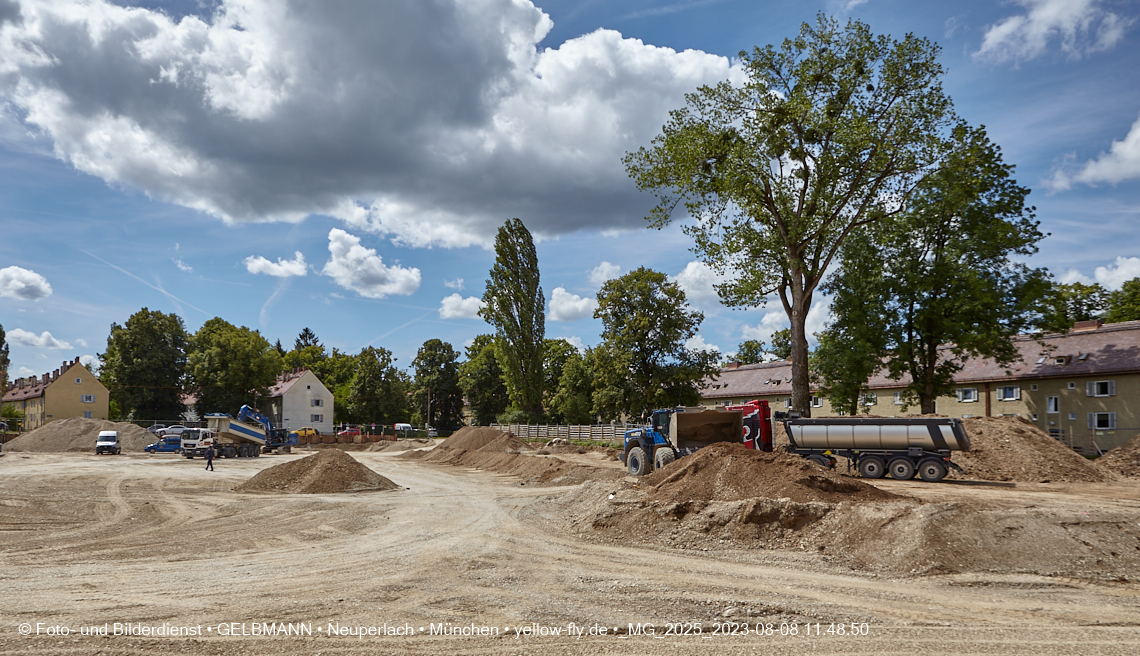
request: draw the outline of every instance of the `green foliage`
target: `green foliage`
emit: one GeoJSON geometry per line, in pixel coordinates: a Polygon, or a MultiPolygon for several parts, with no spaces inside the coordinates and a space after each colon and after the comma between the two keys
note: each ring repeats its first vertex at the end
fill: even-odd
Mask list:
{"type": "MultiPolygon", "coordinates": [[[[372,423],[383,425],[407,422],[410,416],[408,397],[410,382],[406,374],[396,368],[392,354],[389,350],[383,348],[365,347],[355,358],[356,370],[349,386],[348,413],[354,423],[372,423]]],[[[314,346],[304,346],[301,350],[318,348],[314,346]]]]}
{"type": "Polygon", "coordinates": [[[1106,322],[1113,323],[1136,320],[1140,319],[1140,278],[1135,278],[1124,283],[1121,289],[1110,293],[1108,300],[1108,306],[1105,318],[1106,322]]]}
{"type": "Polygon", "coordinates": [[[1051,333],[1067,333],[1076,322],[1095,319],[1103,316],[1109,304],[1110,295],[1098,282],[1091,285],[1076,282],[1068,284],[1051,284],[1042,302],[1040,310],[1042,317],[1037,326],[1040,331],[1051,333]]]}
{"type": "Polygon", "coordinates": [[[467,361],[459,367],[459,384],[471,409],[473,425],[488,425],[508,407],[509,399],[506,386],[503,380],[503,370],[499,364],[494,343],[494,337],[489,335],[478,335],[466,352],[467,361]]]}
{"type": "Polygon", "coordinates": [[[304,368],[312,370],[315,372],[328,357],[323,346],[308,346],[285,353],[282,359],[284,368],[290,370],[297,368],[304,368]]]}
{"type": "Polygon", "coordinates": [[[597,349],[596,370],[599,384],[595,394],[595,413],[605,417],[623,413],[637,416],[656,408],[700,403],[699,383],[717,371],[717,354],[685,348],[684,343],[696,333],[703,318],[702,312],[686,310],[686,296],[677,283],[667,281],[665,274],[642,267],[621,277],[605,282],[597,296],[598,304],[593,316],[603,321],[603,348],[597,349]]]}
{"type": "Polygon", "coordinates": [[[184,392],[189,338],[181,317],[143,308],[128,318],[123,326],[112,324],[105,353],[98,355],[103,362],[99,379],[109,389],[111,400],[117,404],[121,415],[147,420],[180,418],[185,410],[181,397],[184,392]]]}
{"type": "Polygon", "coordinates": [[[462,421],[462,398],[459,386],[458,365],[457,360],[459,355],[450,344],[437,339],[430,339],[421,346],[413,363],[413,369],[415,373],[414,390],[414,401],[415,409],[423,422],[434,427],[448,428],[460,425],[462,421]]]}
{"type": "Polygon", "coordinates": [[[22,411],[18,409],[16,405],[12,404],[4,404],[0,409],[0,418],[7,419],[23,419],[25,415],[22,411]]]}
{"type": "Polygon", "coordinates": [[[8,371],[10,366],[9,347],[6,341],[6,335],[2,325],[0,325],[0,396],[7,390],[8,379],[8,371]]]}
{"type": "Polygon", "coordinates": [[[766,352],[764,343],[760,340],[745,340],[739,344],[736,354],[733,360],[741,364],[754,364],[764,362],[766,352]]]}
{"type": "Polygon", "coordinates": [[[786,328],[774,332],[772,336],[772,347],[771,352],[778,360],[787,360],[792,356],[791,329],[786,328]]]}
{"type": "Polygon", "coordinates": [[[325,349],[315,334],[310,328],[306,327],[299,334],[295,341],[294,350],[299,351],[303,350],[309,347],[319,347],[322,353],[325,349]]]}
{"type": "Polygon", "coordinates": [[[118,402],[113,398],[109,400],[108,420],[113,421],[121,421],[124,417],[118,402]]]}
{"type": "Polygon", "coordinates": [[[804,23],[797,38],[785,40],[779,49],[772,46],[739,55],[749,78],[738,88],[727,81],[687,95],[687,106],[674,111],[651,147],[626,155],[625,167],[640,189],[655,191],[658,201],[647,220],[658,229],[670,223],[678,206],[695,221],[685,229],[694,239],[697,254],[729,280],[717,289],[729,306],[754,307],[770,294],[778,295],[790,320],[794,408],[809,414],[810,394],[805,323],[815,290],[846,238],[870,224],[896,212],[917,183],[938,167],[945,153],[944,135],[954,120],[950,99],[941,90],[937,45],[909,34],[901,42],[872,34],[867,24],[852,19],[844,27],[820,14],[815,26],[804,23]]]}
{"type": "Polygon", "coordinates": [[[217,317],[206,322],[190,340],[191,350],[188,360],[191,391],[198,396],[196,408],[199,415],[218,412],[235,414],[243,403],[258,408],[282,369],[282,358],[274,347],[259,332],[243,327],[239,328],[217,317]]]}
{"type": "Polygon", "coordinates": [[[905,404],[918,403],[924,413],[934,412],[934,398],[951,393],[953,377],[969,358],[988,358],[1006,366],[1020,357],[1011,338],[1041,321],[1037,312],[1048,285],[1046,271],[1031,269],[1011,258],[1033,254],[1042,235],[1026,200],[1029,191],[1011,178],[1013,167],[1002,162],[999,148],[988,141],[983,129],[957,131],[955,148],[946,166],[923,183],[903,216],[879,224],[873,232],[852,237],[843,250],[842,265],[824,288],[835,295],[832,310],[835,320],[822,340],[826,353],[816,364],[826,390],[847,405],[875,368],[865,364],[882,358],[888,376],[897,381],[908,375],[911,381],[903,396],[905,404]]]}
{"type": "Polygon", "coordinates": [[[552,421],[561,424],[592,424],[595,420],[593,408],[594,374],[587,357],[592,355],[589,351],[586,357],[572,349],[563,362],[557,385],[548,405],[548,411],[552,421]]]}
{"type": "Polygon", "coordinates": [[[544,344],[544,388],[547,400],[556,393],[566,364],[569,360],[578,354],[577,348],[564,339],[545,339],[544,344]]]}
{"type": "Polygon", "coordinates": [[[487,322],[496,328],[496,344],[498,360],[503,369],[504,378],[513,407],[535,415],[542,414],[543,392],[544,324],[545,300],[541,286],[536,252],[531,234],[520,220],[516,218],[508,221],[499,229],[495,241],[496,261],[490,272],[482,300],[487,304],[479,313],[487,322]]]}

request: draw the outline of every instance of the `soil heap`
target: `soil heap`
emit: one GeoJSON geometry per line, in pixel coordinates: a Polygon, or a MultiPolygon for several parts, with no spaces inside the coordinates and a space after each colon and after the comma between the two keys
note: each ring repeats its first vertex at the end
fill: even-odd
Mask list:
{"type": "Polygon", "coordinates": [[[234,489],[240,492],[260,492],[312,494],[388,490],[400,488],[395,483],[368,468],[340,449],[326,449],[307,457],[271,467],[262,471],[234,489]]]}
{"type": "Polygon", "coordinates": [[[1115,475],[1099,468],[1021,417],[978,417],[963,419],[964,425],[971,442],[971,450],[967,452],[955,452],[952,456],[953,461],[965,470],[965,474],[955,473],[955,477],[999,481],[1040,482],[1101,482],[1115,480],[1115,475]]]}
{"type": "Polygon", "coordinates": [[[650,488],[649,498],[654,501],[681,503],[692,501],[735,501],[753,498],[788,499],[797,502],[885,501],[899,499],[896,495],[878,489],[857,479],[845,477],[821,467],[799,456],[778,452],[768,453],[749,449],[740,443],[724,442],[706,447],[643,478],[643,486],[650,488]]]}
{"type": "Polygon", "coordinates": [[[1104,455],[1092,462],[1103,471],[1130,478],[1140,478],[1140,434],[1126,443],[1109,451],[1104,455]]]}
{"type": "Polygon", "coordinates": [[[140,426],[131,423],[75,417],[53,421],[8,442],[4,444],[4,451],[21,452],[87,452],[94,453],[97,436],[100,431],[114,430],[118,432],[122,452],[143,452],[146,446],[157,441],[157,437],[140,426]]]}

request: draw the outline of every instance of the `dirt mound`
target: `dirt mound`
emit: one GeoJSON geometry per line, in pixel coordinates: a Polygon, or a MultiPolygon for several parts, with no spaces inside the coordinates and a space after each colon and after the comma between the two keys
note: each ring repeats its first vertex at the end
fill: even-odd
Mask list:
{"type": "Polygon", "coordinates": [[[424,457],[425,461],[470,464],[464,459],[465,455],[478,452],[484,454],[515,454],[529,450],[528,445],[520,439],[507,432],[486,428],[467,427],[459,431],[432,450],[424,457]]]}
{"type": "Polygon", "coordinates": [[[400,452],[427,447],[433,444],[432,439],[400,439],[393,441],[384,441],[373,443],[364,450],[372,452],[400,452]]]}
{"type": "Polygon", "coordinates": [[[511,435],[509,433],[488,427],[480,427],[468,426],[461,429],[449,437],[437,446],[439,450],[471,451],[479,449],[504,435],[511,435]]]}
{"type": "Polygon", "coordinates": [[[1101,482],[1115,480],[1114,475],[1097,467],[1026,420],[1020,417],[979,417],[963,419],[964,425],[971,442],[971,450],[967,452],[955,452],[952,456],[953,461],[965,470],[964,475],[956,473],[955,477],[999,481],[1040,482],[1101,482]]]}
{"type": "Polygon", "coordinates": [[[786,499],[796,502],[882,501],[901,498],[895,495],[878,489],[859,480],[838,475],[798,456],[777,452],[766,453],[747,448],[741,443],[722,442],[708,446],[657,471],[643,479],[643,486],[651,489],[651,500],[678,503],[697,501],[734,501],[753,498],[786,499]]]}
{"type": "Polygon", "coordinates": [[[241,492],[306,493],[311,494],[384,490],[399,489],[396,484],[365,466],[340,449],[327,449],[302,459],[288,462],[265,469],[233,490],[241,492]]]}
{"type": "Polygon", "coordinates": [[[157,437],[133,423],[91,419],[75,417],[53,421],[4,444],[4,451],[21,452],[87,452],[94,453],[96,440],[99,431],[112,430],[118,431],[122,452],[143,452],[146,446],[156,441],[157,437]]]}
{"type": "Polygon", "coordinates": [[[1126,443],[1109,451],[1104,455],[1096,459],[1093,464],[1103,471],[1130,478],[1140,478],[1140,434],[1126,443]]]}

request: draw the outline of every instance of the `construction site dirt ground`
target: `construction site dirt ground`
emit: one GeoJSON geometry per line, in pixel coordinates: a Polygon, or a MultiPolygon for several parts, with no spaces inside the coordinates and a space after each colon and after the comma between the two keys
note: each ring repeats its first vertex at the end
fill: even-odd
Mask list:
{"type": "MultiPolygon", "coordinates": [[[[600,654],[811,654],[858,653],[1140,654],[1140,571],[1120,571],[1097,577],[1002,571],[917,572],[851,567],[842,554],[799,548],[742,548],[737,541],[706,540],[672,546],[589,528],[574,499],[635,504],[639,485],[623,478],[619,463],[596,453],[542,456],[582,463],[610,475],[575,486],[536,487],[520,477],[403,456],[394,451],[350,454],[399,489],[338,494],[245,494],[233,489],[266,468],[304,457],[307,453],[216,461],[216,472],[203,471],[204,462],[168,455],[97,456],[74,453],[7,453],[0,460],[0,544],[4,618],[0,626],[0,654],[600,654]],[[145,627],[197,627],[201,634],[177,637],[115,636],[116,624],[121,632],[145,627]],[[431,635],[431,626],[496,631],[498,636],[431,635]],[[311,635],[253,635],[284,623],[310,628],[311,635]],[[353,631],[411,630],[412,636],[329,635],[329,628],[353,631]],[[654,635],[629,635],[636,625],[654,626],[654,635]]],[[[1140,526],[1140,489],[1135,480],[1094,483],[907,482],[880,480],[875,487],[928,504],[954,504],[1111,523],[1116,532],[1140,526]]]]}

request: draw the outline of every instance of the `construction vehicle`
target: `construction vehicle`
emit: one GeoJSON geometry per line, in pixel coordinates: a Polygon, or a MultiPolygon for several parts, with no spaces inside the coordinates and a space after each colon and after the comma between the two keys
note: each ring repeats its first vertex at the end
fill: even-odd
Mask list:
{"type": "Polygon", "coordinates": [[[773,449],[771,414],[768,402],[764,400],[753,400],[738,406],[724,406],[729,410],[738,410],[742,412],[743,429],[742,440],[746,447],[770,453],[773,449]]]}
{"type": "Polygon", "coordinates": [[[970,442],[961,419],[932,417],[890,418],[867,418],[845,417],[818,419],[801,418],[796,412],[777,412],[773,418],[784,425],[790,443],[785,449],[828,468],[835,467],[835,455],[848,459],[848,468],[855,468],[864,478],[877,479],[887,474],[898,480],[908,480],[918,476],[926,482],[940,482],[951,468],[962,471],[950,458],[952,451],[970,451],[970,442]]]}
{"type": "Polygon", "coordinates": [[[637,476],[645,475],[701,448],[719,442],[741,442],[743,433],[743,412],[738,409],[693,407],[679,407],[674,409],[655,410],[652,415],[652,423],[648,426],[625,431],[623,452],[618,456],[626,465],[630,475],[637,476]]]}
{"type": "Polygon", "coordinates": [[[269,453],[291,452],[291,447],[300,443],[297,435],[285,429],[276,429],[271,419],[255,411],[247,405],[242,405],[237,418],[225,413],[206,414],[208,429],[188,429],[188,431],[199,431],[187,442],[184,434],[183,453],[186,457],[203,456],[209,445],[213,444],[218,457],[258,457],[262,452],[269,453]],[[249,423],[249,419],[261,426],[249,423]]]}
{"type": "Polygon", "coordinates": [[[273,422],[269,417],[258,412],[246,404],[239,409],[237,420],[247,426],[250,419],[262,425],[264,434],[263,452],[267,453],[271,452],[276,453],[284,452],[291,453],[292,447],[299,445],[299,435],[284,428],[276,428],[273,422]]]}
{"type": "MultiPolygon", "coordinates": [[[[196,457],[205,457],[207,449],[211,446],[215,447],[216,456],[222,457],[220,446],[216,441],[216,434],[212,429],[188,428],[180,433],[182,455],[190,460],[196,457]]],[[[235,449],[230,458],[238,455],[235,449]]]]}

